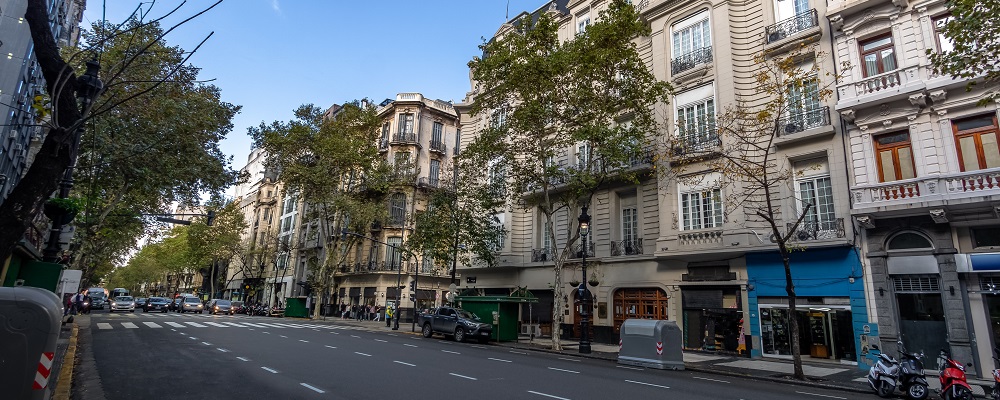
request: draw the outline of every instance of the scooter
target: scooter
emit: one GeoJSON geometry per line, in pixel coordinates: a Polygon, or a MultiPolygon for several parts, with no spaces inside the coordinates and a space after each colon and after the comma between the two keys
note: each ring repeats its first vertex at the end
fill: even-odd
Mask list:
{"type": "MultiPolygon", "coordinates": [[[[1000,400],[1000,369],[993,369],[992,373],[994,380],[994,384],[991,390],[991,398],[994,400],[1000,400]]],[[[1000,362],[1000,358],[997,357],[1000,356],[1000,347],[995,347],[994,352],[996,355],[992,358],[996,361],[1000,362]]]]}
{"type": "MultiPolygon", "coordinates": [[[[899,363],[889,355],[880,352],[876,363],[870,370],[867,378],[870,385],[877,395],[884,398],[890,397],[894,392],[898,383],[898,376],[900,368],[899,363]]],[[[871,345],[872,350],[880,351],[877,345],[871,345]]]]}
{"type": "Polygon", "coordinates": [[[939,377],[941,388],[940,394],[942,399],[947,400],[973,400],[973,395],[971,389],[967,382],[965,371],[965,366],[954,360],[942,349],[939,358],[939,362],[943,361],[939,377]]]}
{"type": "Polygon", "coordinates": [[[908,353],[901,340],[897,342],[899,350],[900,358],[899,362],[900,368],[898,376],[898,380],[900,388],[910,399],[917,400],[922,400],[927,398],[929,394],[928,388],[928,384],[924,376],[924,367],[923,362],[924,356],[923,352],[919,353],[908,353]]]}

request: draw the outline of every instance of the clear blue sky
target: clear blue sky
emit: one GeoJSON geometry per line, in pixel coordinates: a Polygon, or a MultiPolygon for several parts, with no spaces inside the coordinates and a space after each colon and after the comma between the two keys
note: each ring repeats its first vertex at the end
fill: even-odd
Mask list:
{"type": "MultiPolygon", "coordinates": [[[[394,1],[320,0],[226,0],[214,9],[182,26],[167,36],[167,42],[191,51],[207,34],[215,32],[190,61],[202,69],[200,79],[215,79],[214,84],[221,88],[224,101],[243,106],[242,112],[235,117],[233,130],[222,144],[222,150],[233,157],[233,168],[243,167],[250,149],[246,129],[263,121],[288,120],[296,106],[309,103],[325,108],[336,103],[367,97],[379,102],[400,92],[419,92],[430,98],[460,101],[469,89],[467,62],[478,53],[482,38],[490,38],[505,20],[508,0],[398,0],[394,1]]],[[[123,21],[141,2],[133,0],[89,0],[82,25],[86,26],[105,17],[112,22],[123,21]]],[[[184,7],[164,22],[164,27],[190,16],[215,1],[191,0],[184,7]]],[[[510,16],[540,8],[544,0],[509,0],[510,16]]],[[[181,2],[176,0],[157,0],[150,15],[161,16],[181,2]]]]}

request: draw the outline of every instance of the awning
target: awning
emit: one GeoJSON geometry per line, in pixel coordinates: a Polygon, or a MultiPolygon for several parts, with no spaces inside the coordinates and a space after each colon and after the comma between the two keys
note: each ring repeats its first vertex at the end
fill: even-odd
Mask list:
{"type": "Polygon", "coordinates": [[[976,253],[974,254],[956,254],[955,257],[957,272],[991,272],[1000,271],[1000,253],[976,253]]]}
{"type": "Polygon", "coordinates": [[[361,288],[359,287],[353,287],[349,289],[349,297],[357,297],[361,295],[361,288]]]}
{"type": "Polygon", "coordinates": [[[374,298],[375,296],[376,288],[374,287],[368,287],[364,288],[364,297],[367,298],[374,298]]]}

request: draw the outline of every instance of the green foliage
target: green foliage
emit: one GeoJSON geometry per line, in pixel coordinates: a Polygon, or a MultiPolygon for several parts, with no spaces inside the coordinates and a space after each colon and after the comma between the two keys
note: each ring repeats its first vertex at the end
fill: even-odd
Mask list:
{"type": "Polygon", "coordinates": [[[966,89],[971,90],[979,80],[987,84],[987,90],[980,102],[981,106],[996,99],[998,95],[996,88],[1000,80],[1000,71],[996,66],[1000,56],[1000,21],[996,17],[1000,11],[1000,1],[994,0],[983,1],[971,0],[951,0],[947,3],[952,17],[939,31],[953,44],[953,50],[941,53],[932,48],[926,51],[936,72],[958,78],[970,80],[966,89]]]}
{"type": "Polygon", "coordinates": [[[45,204],[58,208],[74,215],[80,213],[84,207],[84,203],[81,199],[72,197],[68,198],[62,198],[54,197],[47,200],[45,204]]]}

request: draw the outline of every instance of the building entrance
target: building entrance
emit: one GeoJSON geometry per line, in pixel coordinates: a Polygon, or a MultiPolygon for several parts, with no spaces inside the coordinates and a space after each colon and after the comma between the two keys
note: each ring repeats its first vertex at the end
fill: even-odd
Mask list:
{"type": "MultiPolygon", "coordinates": [[[[805,306],[796,310],[799,320],[800,354],[814,358],[853,360],[856,353],[852,322],[852,314],[849,306],[805,306]]],[[[762,351],[765,356],[784,357],[791,357],[791,332],[789,328],[789,312],[787,304],[765,305],[760,305],[762,351]]]]}

